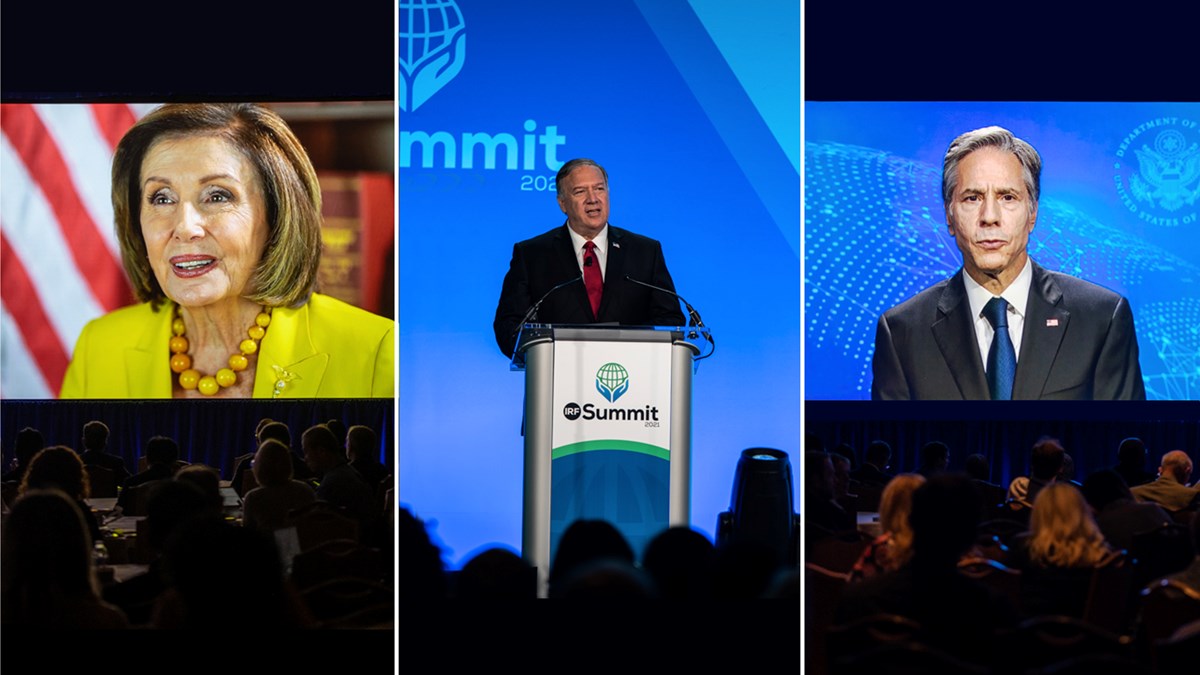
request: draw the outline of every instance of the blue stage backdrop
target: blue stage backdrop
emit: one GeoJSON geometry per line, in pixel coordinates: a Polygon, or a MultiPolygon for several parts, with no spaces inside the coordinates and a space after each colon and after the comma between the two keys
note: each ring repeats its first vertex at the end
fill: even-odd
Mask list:
{"type": "Polygon", "coordinates": [[[960,133],[995,123],[1035,145],[1043,159],[1039,218],[1029,242],[1030,255],[1044,266],[1096,282],[1128,297],[1134,314],[1148,399],[1200,399],[1200,111],[1200,105],[1156,103],[1055,103],[819,102],[805,105],[805,235],[806,397],[813,399],[869,399],[875,327],[881,312],[952,274],[961,266],[961,255],[947,231],[940,189],[942,158],[951,140],[960,133]]]}
{"type": "Polygon", "coordinates": [[[702,362],[694,386],[692,523],[712,536],[719,512],[728,508],[738,452],[746,447],[769,446],[788,451],[798,486],[800,393],[799,5],[785,0],[738,5],[717,0],[622,0],[590,5],[545,1],[399,0],[400,109],[400,502],[431,523],[451,565],[457,567],[483,547],[500,544],[519,550],[521,531],[523,374],[511,372],[493,337],[492,320],[514,242],[548,231],[565,220],[555,201],[554,174],[566,159],[589,156],[605,166],[610,176],[611,223],[660,240],[678,291],[699,310],[718,342],[715,356],[702,362]]]}

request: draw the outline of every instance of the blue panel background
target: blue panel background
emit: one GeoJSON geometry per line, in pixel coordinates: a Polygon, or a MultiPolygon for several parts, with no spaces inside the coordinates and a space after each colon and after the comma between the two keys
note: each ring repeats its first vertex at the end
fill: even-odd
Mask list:
{"type": "Polygon", "coordinates": [[[670,468],[669,462],[661,458],[640,453],[617,450],[595,450],[571,454],[552,461],[550,535],[551,561],[563,533],[577,518],[602,519],[611,523],[623,534],[638,558],[642,556],[650,540],[668,525],[670,468]]]}
{"type": "Polygon", "coordinates": [[[1184,103],[1078,103],[808,102],[805,107],[806,209],[805,213],[806,397],[814,399],[869,399],[875,322],[883,311],[958,270],[962,259],[946,228],[940,192],[941,164],[946,147],[958,133],[996,123],[1032,143],[1043,156],[1042,191],[1038,222],[1030,238],[1030,254],[1043,265],[1091,280],[1127,296],[1134,312],[1148,399],[1200,399],[1200,221],[1200,178],[1193,172],[1200,169],[1200,105],[1184,103]],[[1173,209],[1119,194],[1141,170],[1132,149],[1150,146],[1167,129],[1180,131],[1191,158],[1182,165],[1189,202],[1173,209]],[[1141,128],[1121,157],[1117,156],[1123,142],[1141,128]],[[1143,216],[1175,220],[1174,225],[1148,220],[1143,216]],[[1174,120],[1156,127],[1142,127],[1156,120],[1174,120]]]}
{"type": "MultiPolygon", "coordinates": [[[[523,146],[516,170],[508,170],[503,149],[490,170],[477,150],[473,169],[462,169],[459,155],[448,169],[440,147],[427,166],[412,134],[508,133],[521,145],[529,119],[540,136],[551,125],[564,140],[556,159],[590,156],[606,166],[611,177],[611,223],[660,240],[678,290],[703,314],[718,343],[716,355],[702,363],[694,387],[692,523],[711,537],[719,511],[727,509],[739,451],[749,446],[774,446],[790,453],[798,486],[800,384],[799,181],[796,121],[799,117],[799,3],[776,0],[735,8],[726,3],[622,0],[587,6],[549,1],[497,2],[458,0],[466,42],[460,71],[424,102],[400,113],[399,199],[400,225],[400,500],[429,522],[451,565],[457,567],[482,547],[499,543],[519,550],[522,488],[520,418],[524,377],[509,370],[493,339],[491,324],[513,244],[563,223],[542,146],[527,172],[523,146]]],[[[410,0],[401,0],[401,60],[407,59],[405,10],[410,0]]]]}

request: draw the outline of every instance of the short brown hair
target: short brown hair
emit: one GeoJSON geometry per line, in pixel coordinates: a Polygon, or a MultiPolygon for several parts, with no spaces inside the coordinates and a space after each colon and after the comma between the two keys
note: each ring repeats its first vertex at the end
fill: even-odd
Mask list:
{"type": "Polygon", "coordinates": [[[270,109],[252,103],[193,103],[164,105],[147,114],[126,133],[117,146],[112,165],[112,197],[115,226],[125,270],[139,300],[157,306],[167,299],[151,268],[140,224],[141,191],[140,176],[142,164],[149,149],[161,139],[212,135],[239,149],[255,168],[263,188],[267,212],[268,239],[264,253],[246,287],[244,297],[267,306],[298,306],[305,303],[315,288],[321,251],[321,195],[318,179],[305,150],[282,118],[270,109]]]}
{"type": "Polygon", "coordinates": [[[85,450],[96,450],[103,451],[106,447],[110,432],[109,428],[102,422],[97,420],[93,420],[86,423],[83,428],[82,435],[82,439],[85,450]]]}
{"type": "Polygon", "coordinates": [[[337,439],[331,430],[325,424],[317,424],[307,429],[302,436],[302,442],[309,448],[316,448],[334,455],[343,456],[343,452],[339,447],[337,439]]]}
{"type": "Polygon", "coordinates": [[[349,428],[346,437],[347,456],[352,460],[361,459],[377,460],[379,452],[378,435],[370,428],[363,425],[354,425],[349,428]]]}

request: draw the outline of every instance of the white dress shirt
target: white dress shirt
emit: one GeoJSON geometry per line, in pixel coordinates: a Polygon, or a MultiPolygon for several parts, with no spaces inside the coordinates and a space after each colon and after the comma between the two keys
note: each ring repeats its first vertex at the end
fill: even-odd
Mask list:
{"type": "MultiPolygon", "coordinates": [[[[595,245],[594,254],[601,273],[602,282],[606,277],[607,243],[608,224],[606,223],[600,232],[591,240],[595,245]]],[[[581,274],[583,273],[583,265],[584,245],[588,240],[574,231],[568,225],[568,231],[570,235],[581,274]]]]}
{"type": "MultiPolygon", "coordinates": [[[[1018,364],[1020,359],[1022,335],[1032,278],[1031,260],[1027,257],[1025,265],[1017,277],[1000,295],[1008,302],[1008,331],[1013,344],[1018,364]]],[[[982,362],[986,371],[989,352],[995,331],[983,313],[984,306],[994,297],[993,293],[976,282],[964,270],[963,274],[964,282],[974,322],[975,333],[982,362]]]]}

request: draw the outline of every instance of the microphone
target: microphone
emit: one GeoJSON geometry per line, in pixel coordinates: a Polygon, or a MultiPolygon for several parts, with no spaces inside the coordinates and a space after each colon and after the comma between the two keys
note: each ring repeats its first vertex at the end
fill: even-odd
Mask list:
{"type": "Polygon", "coordinates": [[[680,295],[674,291],[651,284],[632,278],[628,275],[625,275],[624,279],[633,283],[672,295],[684,304],[689,314],[690,319],[689,326],[699,327],[703,328],[705,326],[698,312],[680,295]]]}
{"type": "MultiPolygon", "coordinates": [[[[524,326],[536,317],[537,311],[543,302],[552,294],[561,289],[574,283],[583,281],[583,276],[579,275],[555,286],[548,291],[530,307],[522,320],[513,331],[512,338],[517,338],[524,326]]],[[[516,346],[514,343],[514,352],[516,346]]]]}

